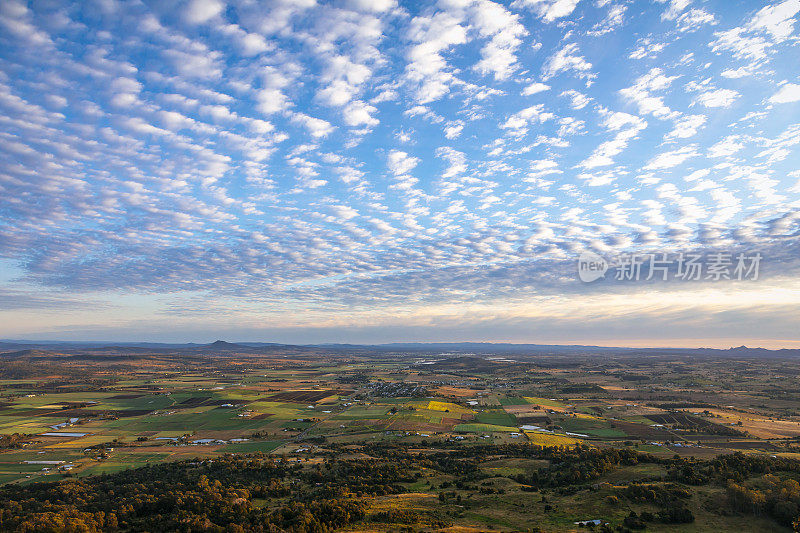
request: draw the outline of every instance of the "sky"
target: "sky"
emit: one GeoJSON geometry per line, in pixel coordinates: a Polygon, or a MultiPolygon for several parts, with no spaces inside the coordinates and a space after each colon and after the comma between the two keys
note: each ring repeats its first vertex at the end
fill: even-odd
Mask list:
{"type": "Polygon", "coordinates": [[[192,0],[180,2],[63,1],[0,1],[0,338],[186,342],[216,340],[293,342],[493,341],[648,346],[800,346],[800,0],[446,0],[415,2],[396,0],[192,0]],[[581,253],[605,262],[606,275],[587,283],[578,276],[581,253]],[[694,279],[679,276],[690,255],[706,269],[694,279]],[[643,275],[621,275],[639,257],[643,275]],[[651,274],[658,257],[669,267],[651,274]]]}

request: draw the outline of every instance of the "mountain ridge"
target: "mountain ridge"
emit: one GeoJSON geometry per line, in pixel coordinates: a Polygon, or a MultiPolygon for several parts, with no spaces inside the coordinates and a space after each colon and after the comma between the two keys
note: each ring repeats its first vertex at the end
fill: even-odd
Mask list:
{"type": "Polygon", "coordinates": [[[352,344],[338,343],[316,344],[289,344],[262,342],[231,342],[219,339],[208,344],[190,343],[110,342],[38,341],[3,339],[0,343],[0,355],[9,358],[14,354],[31,350],[67,353],[83,352],[150,353],[183,353],[187,354],[216,353],[265,355],[283,352],[302,354],[333,352],[340,354],[350,352],[357,353],[372,352],[393,353],[404,352],[422,355],[547,355],[600,355],[614,353],[622,353],[630,355],[688,355],[693,354],[738,357],[774,356],[787,357],[800,357],[800,349],[786,348],[775,349],[741,346],[726,348],[688,348],[654,347],[643,348],[570,344],[500,343],[486,342],[400,342],[377,344],[352,344]]]}

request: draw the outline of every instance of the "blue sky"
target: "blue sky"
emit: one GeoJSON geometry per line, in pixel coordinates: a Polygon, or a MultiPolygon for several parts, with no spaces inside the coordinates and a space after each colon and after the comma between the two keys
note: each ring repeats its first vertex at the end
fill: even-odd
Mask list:
{"type": "Polygon", "coordinates": [[[119,2],[111,0],[24,3],[13,0],[0,3],[0,337],[138,340],[277,340],[285,342],[455,340],[615,343],[629,345],[800,345],[800,252],[800,1],[457,0],[400,3],[395,0],[119,2]],[[613,258],[625,253],[762,252],[764,269],[756,282],[624,283],[608,278],[586,285],[577,280],[575,263],[582,250],[613,258]]]}

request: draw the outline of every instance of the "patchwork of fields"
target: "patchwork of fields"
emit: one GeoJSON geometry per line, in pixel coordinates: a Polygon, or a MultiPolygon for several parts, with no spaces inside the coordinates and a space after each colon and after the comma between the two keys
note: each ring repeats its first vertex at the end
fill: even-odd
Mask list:
{"type": "MultiPolygon", "coordinates": [[[[454,442],[531,443],[543,446],[566,446],[581,443],[597,446],[633,446],[661,453],[712,456],[727,450],[774,453],[783,446],[773,437],[788,439],[800,435],[800,419],[767,417],[720,407],[713,411],[620,401],[615,383],[607,383],[609,394],[551,395],[559,389],[548,385],[546,380],[535,386],[526,376],[496,363],[497,373],[463,371],[463,359],[456,370],[416,366],[411,362],[351,362],[293,360],[279,366],[269,360],[248,360],[244,363],[178,370],[147,362],[126,373],[88,363],[83,370],[84,381],[60,382],[47,374],[0,380],[0,435],[9,443],[0,453],[0,483],[23,483],[117,471],[146,464],[234,453],[288,454],[326,442],[397,441],[413,443],[432,439],[454,442]]],[[[539,377],[564,379],[565,371],[556,368],[549,376],[537,369],[539,377]]],[[[784,454],[796,453],[783,442],[784,454]]],[[[585,373],[580,377],[587,381],[596,377],[585,373]]]]}
{"type": "MultiPolygon", "coordinates": [[[[741,362],[726,371],[714,362],[693,364],[694,375],[716,375],[717,388],[686,386],[685,367],[669,360],[651,362],[647,379],[625,380],[639,362],[617,358],[601,365],[594,361],[490,361],[473,357],[442,358],[421,365],[414,358],[270,357],[211,357],[194,360],[169,356],[81,358],[37,354],[32,359],[0,361],[0,491],[26,490],[47,481],[99,480],[98,474],[119,474],[115,482],[125,483],[124,471],[147,466],[180,469],[240,460],[294,465],[313,477],[317,467],[336,461],[355,462],[359,471],[382,456],[390,472],[374,471],[378,485],[395,475],[397,481],[379,490],[380,497],[364,498],[372,531],[396,530],[400,524],[414,524],[417,529],[437,529],[448,523],[462,524],[465,531],[530,529],[534,524],[546,531],[571,531],[575,520],[596,515],[621,525],[630,509],[645,513],[658,510],[631,498],[624,505],[611,503],[642,481],[670,484],[670,462],[695,468],[737,451],[749,460],[792,461],[800,457],[800,413],[789,392],[800,367],[792,362],[777,363],[766,372],[741,362]],[[591,467],[563,469],[560,461],[606,455],[591,467]],[[460,457],[473,468],[454,475],[449,455],[460,457]],[[748,380],[748,390],[734,386],[744,376],[771,375],[770,380],[748,380]],[[394,469],[394,457],[402,457],[417,474],[394,469]],[[637,460],[625,461],[615,451],[637,454],[637,460]],[[434,469],[426,457],[439,461],[434,469]],[[779,385],[784,392],[770,396],[779,385]]],[[[703,499],[719,500],[723,478],[680,505],[700,525],[723,524],[724,528],[773,531],[776,522],[751,518],[745,521],[710,509],[703,499]]],[[[790,484],[796,462],[780,463],[790,484]]],[[[764,487],[771,479],[753,478],[752,487],[764,487]]],[[[666,515],[647,529],[661,531],[666,515]]],[[[283,506],[294,498],[281,491],[283,506]]],[[[253,510],[268,500],[255,498],[253,510]]]]}

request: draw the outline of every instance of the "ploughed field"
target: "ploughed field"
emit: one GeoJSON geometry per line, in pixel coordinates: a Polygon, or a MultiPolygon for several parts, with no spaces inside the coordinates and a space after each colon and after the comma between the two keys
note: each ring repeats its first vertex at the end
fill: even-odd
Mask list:
{"type": "MultiPolygon", "coordinates": [[[[723,361],[654,357],[645,363],[632,357],[516,356],[499,361],[477,356],[327,354],[183,358],[179,355],[140,353],[98,358],[36,353],[29,358],[0,359],[0,480],[3,510],[20,498],[37,498],[67,483],[97,500],[102,484],[122,484],[160,472],[183,488],[218,475],[225,501],[236,499],[252,531],[269,524],[285,530],[303,530],[286,515],[338,516],[338,506],[356,505],[323,527],[349,530],[428,529],[569,531],[579,527],[575,522],[594,520],[633,530],[642,525],[654,531],[704,530],[704,524],[721,530],[789,531],[800,504],[792,499],[800,470],[800,394],[795,383],[800,364],[795,361],[723,361]],[[253,487],[232,498],[243,463],[257,460],[284,489],[265,489],[247,477],[253,487]],[[394,457],[409,469],[391,474],[366,472],[364,464],[391,465],[394,457]],[[376,479],[361,484],[320,474],[338,469],[376,479]],[[333,507],[324,511],[314,506],[327,497],[333,507]],[[318,494],[329,483],[330,493],[318,494]]],[[[121,505],[130,512],[116,517],[119,529],[171,529],[179,519],[165,511],[160,523],[128,501],[102,505],[96,500],[68,520],[94,520],[96,529],[113,529],[106,505],[121,505]]],[[[24,523],[43,510],[30,508],[0,513],[0,528],[48,528],[24,523]]],[[[229,528],[210,515],[197,521],[229,528]]],[[[53,502],[52,516],[68,510],[53,502]]]]}

